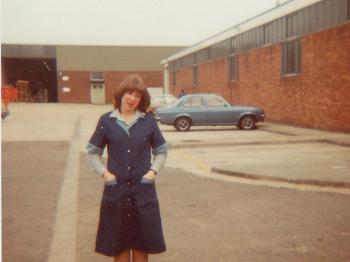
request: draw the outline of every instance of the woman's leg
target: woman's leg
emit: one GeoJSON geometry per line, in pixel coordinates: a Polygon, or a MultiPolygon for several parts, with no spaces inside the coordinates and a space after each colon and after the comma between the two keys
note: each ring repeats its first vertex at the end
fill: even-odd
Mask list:
{"type": "Polygon", "coordinates": [[[117,262],[130,262],[130,259],[131,255],[130,257],[131,250],[127,250],[123,252],[120,255],[116,256],[114,261],[117,262]]]}
{"type": "Polygon", "coordinates": [[[148,254],[144,252],[136,250],[132,250],[132,262],[148,262],[148,254]]]}

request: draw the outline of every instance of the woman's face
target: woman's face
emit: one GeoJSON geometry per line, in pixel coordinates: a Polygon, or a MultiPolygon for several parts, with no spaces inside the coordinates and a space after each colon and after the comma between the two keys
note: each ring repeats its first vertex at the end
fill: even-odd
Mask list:
{"type": "Polygon", "coordinates": [[[142,96],[139,92],[133,91],[127,91],[123,96],[121,102],[121,108],[123,113],[131,113],[135,111],[138,107],[141,101],[142,96]]]}

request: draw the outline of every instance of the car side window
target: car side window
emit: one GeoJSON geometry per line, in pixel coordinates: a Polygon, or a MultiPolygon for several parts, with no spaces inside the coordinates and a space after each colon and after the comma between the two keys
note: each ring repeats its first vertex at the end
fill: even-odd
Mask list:
{"type": "Polygon", "coordinates": [[[184,105],[184,107],[202,107],[204,106],[203,99],[200,97],[192,97],[188,98],[184,105]]]}
{"type": "Polygon", "coordinates": [[[211,96],[209,97],[207,97],[207,101],[208,107],[225,107],[226,105],[226,103],[224,101],[217,97],[211,96]]]}
{"type": "Polygon", "coordinates": [[[164,104],[164,103],[161,97],[152,97],[151,100],[151,104],[154,105],[160,105],[164,104]]]}
{"type": "Polygon", "coordinates": [[[165,100],[167,104],[170,104],[174,102],[174,99],[171,97],[165,97],[165,100]]]}

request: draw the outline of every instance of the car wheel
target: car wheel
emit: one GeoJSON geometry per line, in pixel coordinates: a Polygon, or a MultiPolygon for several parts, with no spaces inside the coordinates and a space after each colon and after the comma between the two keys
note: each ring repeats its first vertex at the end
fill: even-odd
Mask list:
{"type": "Polygon", "coordinates": [[[183,131],[188,131],[190,129],[191,125],[191,120],[189,118],[183,117],[181,117],[176,120],[174,125],[177,130],[180,131],[185,132],[183,131]]]}
{"type": "Polygon", "coordinates": [[[256,128],[256,120],[254,116],[245,116],[243,117],[242,117],[239,123],[239,128],[245,130],[251,130],[256,128]]]}

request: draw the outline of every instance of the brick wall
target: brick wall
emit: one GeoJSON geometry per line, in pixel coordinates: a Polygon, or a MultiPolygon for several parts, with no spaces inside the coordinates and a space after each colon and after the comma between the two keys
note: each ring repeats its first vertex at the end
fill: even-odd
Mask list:
{"type": "MultiPolygon", "coordinates": [[[[90,90],[90,72],[84,71],[63,71],[62,75],[70,77],[68,81],[63,81],[61,76],[58,81],[58,101],[68,103],[91,103],[90,90]],[[70,87],[71,92],[67,93],[63,93],[63,87],[70,87]]],[[[153,87],[163,87],[163,77],[162,72],[158,71],[144,72],[114,72],[110,71],[108,72],[104,72],[105,83],[106,103],[112,103],[112,99],[113,95],[115,89],[124,78],[131,74],[137,74],[143,79],[146,86],[153,87]]]]}
{"type": "Polygon", "coordinates": [[[62,75],[70,77],[68,81],[62,81],[62,77],[58,77],[58,101],[68,103],[90,103],[91,99],[90,98],[90,72],[82,71],[62,71],[62,75]],[[71,92],[63,92],[63,87],[69,87],[71,92]]]}
{"type": "Polygon", "coordinates": [[[199,82],[197,86],[192,86],[192,68],[183,69],[177,72],[177,85],[173,86],[170,82],[170,89],[173,94],[177,94],[180,89],[184,89],[188,93],[210,92],[219,94],[232,103],[261,106],[265,109],[268,120],[283,123],[329,130],[348,132],[350,128],[350,22],[337,27],[303,37],[302,42],[302,72],[299,76],[284,77],[280,76],[281,54],[281,44],[276,44],[239,54],[239,80],[228,83],[228,66],[227,59],[222,59],[199,65],[199,82]]]}

